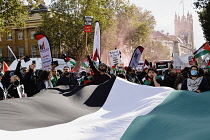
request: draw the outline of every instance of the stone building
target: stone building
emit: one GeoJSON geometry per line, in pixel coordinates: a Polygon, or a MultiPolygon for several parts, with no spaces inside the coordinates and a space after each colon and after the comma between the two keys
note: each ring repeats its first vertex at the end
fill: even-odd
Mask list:
{"type": "Polygon", "coordinates": [[[31,57],[35,57],[39,56],[39,53],[37,47],[37,42],[35,38],[34,39],[34,35],[37,29],[41,24],[41,14],[49,11],[48,7],[45,4],[44,0],[38,0],[38,8],[29,8],[28,14],[29,18],[30,19],[26,20],[26,26],[22,29],[17,28],[12,26],[8,26],[8,32],[2,32],[0,36],[0,61],[5,61],[9,63],[14,60],[13,56],[7,47],[8,45],[11,47],[17,58],[19,58],[23,56],[28,55],[31,57]]]}
{"type": "Polygon", "coordinates": [[[184,15],[180,17],[179,15],[175,14],[174,24],[175,30],[175,35],[169,35],[168,33],[164,33],[164,31],[154,31],[151,35],[152,40],[161,42],[164,46],[168,47],[171,56],[172,53],[176,53],[180,56],[184,55],[185,54],[193,54],[194,50],[195,51],[194,47],[194,43],[193,26],[193,20],[192,15],[188,13],[187,16],[184,15]]]}

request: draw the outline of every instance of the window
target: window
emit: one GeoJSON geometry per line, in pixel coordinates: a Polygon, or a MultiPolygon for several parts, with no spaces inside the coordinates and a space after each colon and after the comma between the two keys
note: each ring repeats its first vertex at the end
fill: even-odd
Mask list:
{"type": "Polygon", "coordinates": [[[22,40],[23,38],[23,32],[18,32],[18,40],[22,40]]]}
{"type": "Polygon", "coordinates": [[[24,48],[25,47],[21,46],[19,48],[19,57],[25,56],[24,55],[24,48]]]}
{"type": "Polygon", "coordinates": [[[34,39],[35,31],[30,31],[30,38],[33,39],[34,39]]]}
{"type": "Polygon", "coordinates": [[[2,48],[0,48],[0,61],[2,61],[2,48]]]}
{"type": "MultiPolygon", "coordinates": [[[[11,53],[9,49],[8,50],[8,60],[13,60],[14,58],[13,59],[13,54],[11,53]]],[[[13,50],[11,46],[10,45],[11,50],[13,50]]]]}
{"type": "Polygon", "coordinates": [[[10,32],[8,32],[7,36],[7,40],[12,40],[12,33],[10,32]]]}
{"type": "Polygon", "coordinates": [[[31,47],[31,53],[32,57],[36,57],[36,46],[34,45],[32,46],[31,47]]]}

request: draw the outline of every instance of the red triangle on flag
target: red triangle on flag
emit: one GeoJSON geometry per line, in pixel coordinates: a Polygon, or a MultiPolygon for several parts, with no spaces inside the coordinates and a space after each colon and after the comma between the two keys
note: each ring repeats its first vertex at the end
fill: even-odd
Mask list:
{"type": "Polygon", "coordinates": [[[203,49],[210,51],[210,47],[208,42],[206,42],[203,49]]]}
{"type": "Polygon", "coordinates": [[[98,50],[96,49],[92,60],[97,61],[98,55],[98,50]]]}
{"type": "Polygon", "coordinates": [[[67,62],[71,60],[70,57],[66,56],[66,60],[67,62]]]}
{"type": "Polygon", "coordinates": [[[3,72],[5,73],[8,69],[9,68],[7,64],[5,64],[7,63],[3,61],[3,72]]]}

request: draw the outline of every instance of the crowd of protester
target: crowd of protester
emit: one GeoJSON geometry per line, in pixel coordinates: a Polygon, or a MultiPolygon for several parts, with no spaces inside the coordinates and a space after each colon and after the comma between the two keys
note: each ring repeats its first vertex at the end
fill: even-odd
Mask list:
{"type": "Polygon", "coordinates": [[[133,83],[157,87],[162,86],[170,87],[179,90],[183,90],[194,91],[198,93],[204,92],[210,90],[209,86],[210,84],[210,72],[206,69],[199,68],[198,66],[193,66],[184,69],[179,73],[172,67],[166,70],[157,70],[152,67],[148,67],[141,70],[137,70],[131,67],[119,67],[116,69],[112,69],[104,63],[99,63],[98,67],[94,65],[90,57],[91,56],[87,56],[89,63],[90,71],[72,72],[68,66],[64,66],[64,68],[57,70],[56,65],[52,64],[52,70],[36,70],[36,64],[32,63],[28,68],[24,67],[21,67],[21,62],[25,57],[21,57],[18,62],[17,66],[14,72],[8,71],[4,73],[0,73],[0,100],[16,98],[31,97],[40,92],[46,89],[51,88],[58,86],[65,85],[71,86],[92,85],[98,85],[107,81],[112,77],[116,76],[124,79],[133,83]]]}

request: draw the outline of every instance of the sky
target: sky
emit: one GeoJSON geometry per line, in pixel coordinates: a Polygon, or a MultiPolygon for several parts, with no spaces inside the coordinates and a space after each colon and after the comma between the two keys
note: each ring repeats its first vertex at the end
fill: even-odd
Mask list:
{"type": "MultiPolygon", "coordinates": [[[[152,12],[152,14],[155,18],[156,22],[155,30],[162,31],[160,30],[164,30],[164,33],[170,33],[168,34],[173,35],[175,34],[174,29],[174,19],[175,13],[181,16],[183,15],[183,10],[184,12],[184,15],[187,15],[188,12],[192,14],[193,15],[194,33],[194,40],[195,48],[199,49],[198,48],[205,42],[205,40],[203,36],[203,32],[199,22],[197,13],[196,13],[194,8],[193,10],[193,3],[195,0],[130,0],[130,2],[135,4],[137,6],[143,8],[143,10],[147,10],[152,12]],[[184,11],[183,9],[183,4],[184,3],[184,11]],[[181,3],[182,1],[183,1],[183,3],[181,3]]],[[[51,0],[45,0],[46,5],[49,5],[51,2],[51,0]]]]}

